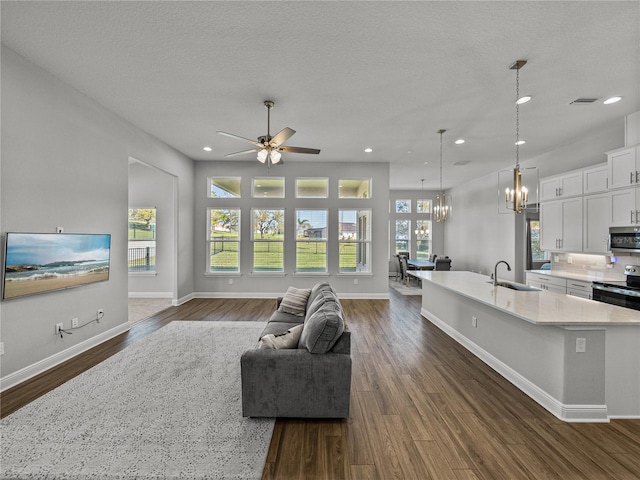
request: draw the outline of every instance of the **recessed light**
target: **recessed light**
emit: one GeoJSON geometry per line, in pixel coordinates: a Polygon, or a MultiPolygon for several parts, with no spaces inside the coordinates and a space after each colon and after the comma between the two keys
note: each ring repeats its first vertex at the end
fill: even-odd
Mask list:
{"type": "Polygon", "coordinates": [[[364,152],[369,153],[371,153],[373,151],[372,148],[366,148],[365,147],[364,152]]]}
{"type": "Polygon", "coordinates": [[[623,98],[619,96],[615,96],[607,99],[603,102],[606,106],[607,105],[619,102],[619,101],[623,98]]]}
{"type": "Polygon", "coordinates": [[[516,104],[521,105],[519,104],[523,104],[528,102],[533,98],[530,96],[526,95],[517,99],[516,104]]]}
{"type": "Polygon", "coordinates": [[[524,140],[520,140],[516,142],[515,141],[515,145],[522,145],[526,143],[526,141],[524,140]]]}
{"type": "Polygon", "coordinates": [[[465,143],[465,140],[463,139],[459,139],[454,142],[454,143],[458,145],[465,143]]]}
{"type": "Polygon", "coordinates": [[[426,165],[430,162],[427,161],[425,161],[424,164],[426,165]]]}
{"type": "Polygon", "coordinates": [[[410,150],[409,151],[408,149],[407,154],[411,154],[414,152],[410,150]]]}
{"type": "Polygon", "coordinates": [[[213,151],[212,150],[212,148],[208,146],[203,147],[203,150],[209,152],[213,151]]]}

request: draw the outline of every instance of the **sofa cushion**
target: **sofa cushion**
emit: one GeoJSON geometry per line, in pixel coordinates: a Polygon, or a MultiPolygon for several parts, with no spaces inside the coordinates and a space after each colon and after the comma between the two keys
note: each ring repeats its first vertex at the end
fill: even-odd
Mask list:
{"type": "MultiPolygon", "coordinates": [[[[268,322],[264,329],[260,334],[260,338],[268,334],[283,334],[288,330],[296,326],[301,325],[301,322],[268,322]]],[[[298,316],[294,318],[299,318],[298,316]]]]}
{"type": "Polygon", "coordinates": [[[310,303],[307,309],[305,317],[305,322],[320,308],[327,302],[336,303],[341,307],[338,300],[337,296],[332,289],[327,289],[317,292],[317,293],[312,303],[310,303]]]}
{"type": "Polygon", "coordinates": [[[310,295],[307,302],[307,310],[310,305],[314,302],[317,296],[320,292],[327,291],[334,292],[329,282],[320,282],[316,284],[312,287],[310,295]]]}
{"type": "Polygon", "coordinates": [[[289,328],[285,333],[277,334],[268,334],[263,336],[260,341],[258,348],[269,349],[290,349],[297,348],[300,336],[303,328],[302,324],[289,328]]]}
{"type": "Polygon", "coordinates": [[[311,353],[327,353],[333,347],[344,331],[344,321],[342,315],[342,310],[339,302],[329,301],[325,301],[321,307],[305,320],[304,327],[299,342],[299,348],[305,348],[311,353]]]}
{"type": "Polygon", "coordinates": [[[311,292],[311,289],[303,289],[289,286],[278,308],[278,311],[291,314],[298,316],[304,316],[307,308],[307,302],[311,292]]]}

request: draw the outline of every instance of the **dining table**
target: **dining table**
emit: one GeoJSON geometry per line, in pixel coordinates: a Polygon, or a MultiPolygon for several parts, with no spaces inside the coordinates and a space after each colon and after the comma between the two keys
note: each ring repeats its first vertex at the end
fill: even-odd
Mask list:
{"type": "Polygon", "coordinates": [[[408,258],[407,263],[409,266],[413,266],[416,270],[434,270],[435,268],[435,263],[427,260],[417,259],[409,259],[408,258]]]}

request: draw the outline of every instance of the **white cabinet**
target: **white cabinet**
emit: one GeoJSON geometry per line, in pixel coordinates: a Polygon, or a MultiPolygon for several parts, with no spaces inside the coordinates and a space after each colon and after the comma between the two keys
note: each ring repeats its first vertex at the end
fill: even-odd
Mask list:
{"type": "Polygon", "coordinates": [[[610,208],[609,221],[611,226],[627,226],[640,224],[640,188],[624,188],[626,189],[614,190],[609,193],[610,208]]]}
{"type": "Polygon", "coordinates": [[[599,193],[601,194],[587,195],[583,197],[583,228],[582,251],[586,253],[604,253],[608,252],[608,238],[610,218],[610,193],[599,193]]]}
{"type": "Polygon", "coordinates": [[[591,282],[575,280],[571,279],[566,279],[566,291],[567,295],[571,295],[579,297],[588,299],[592,299],[592,286],[591,282]]]}
{"type": "Polygon", "coordinates": [[[586,195],[596,193],[606,192],[608,189],[608,164],[605,163],[598,166],[583,170],[583,194],[586,195]]]}
{"type": "Polygon", "coordinates": [[[583,171],[577,171],[540,180],[539,185],[539,201],[545,201],[574,196],[582,195],[583,191],[583,171]]]}
{"type": "Polygon", "coordinates": [[[527,285],[544,290],[553,291],[553,292],[565,294],[567,289],[567,279],[541,274],[537,274],[530,272],[526,272],[526,281],[527,285]]]}
{"type": "Polygon", "coordinates": [[[545,251],[567,251],[578,252],[582,251],[582,225],[583,221],[582,214],[582,197],[544,203],[540,205],[541,249],[545,251]]]}
{"type": "Polygon", "coordinates": [[[635,147],[625,148],[616,150],[607,153],[609,177],[609,188],[613,189],[618,188],[627,187],[640,184],[640,147],[635,147]]]}

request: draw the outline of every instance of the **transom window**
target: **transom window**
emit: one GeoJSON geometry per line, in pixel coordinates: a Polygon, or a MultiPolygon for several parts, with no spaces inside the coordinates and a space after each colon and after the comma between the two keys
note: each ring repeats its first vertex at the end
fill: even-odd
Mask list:
{"type": "Polygon", "coordinates": [[[257,177],[253,178],[252,185],[253,190],[252,194],[254,198],[285,198],[285,179],[282,177],[257,177]]]}
{"type": "Polygon", "coordinates": [[[241,177],[209,177],[208,180],[209,187],[208,196],[210,198],[241,198],[241,177]]]}
{"type": "Polygon", "coordinates": [[[296,198],[328,198],[328,178],[296,178],[296,198]]]}

